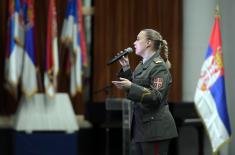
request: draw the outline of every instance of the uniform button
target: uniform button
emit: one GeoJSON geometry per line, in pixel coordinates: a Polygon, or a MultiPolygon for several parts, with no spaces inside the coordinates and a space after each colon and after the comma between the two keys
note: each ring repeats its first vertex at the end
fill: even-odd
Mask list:
{"type": "Polygon", "coordinates": [[[155,117],[151,117],[152,121],[154,118],[155,117]]]}

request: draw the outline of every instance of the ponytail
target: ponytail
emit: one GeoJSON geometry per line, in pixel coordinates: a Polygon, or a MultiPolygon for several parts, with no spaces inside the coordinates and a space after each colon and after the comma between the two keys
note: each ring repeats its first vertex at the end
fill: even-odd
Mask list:
{"type": "Polygon", "coordinates": [[[171,68],[171,64],[169,60],[169,55],[167,41],[166,40],[162,40],[161,43],[160,47],[160,51],[165,52],[163,53],[166,60],[166,64],[169,70],[171,68]]]}

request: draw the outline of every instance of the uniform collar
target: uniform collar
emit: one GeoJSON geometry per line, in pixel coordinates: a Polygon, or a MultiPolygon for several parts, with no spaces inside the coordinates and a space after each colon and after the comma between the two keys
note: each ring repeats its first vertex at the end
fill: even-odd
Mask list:
{"type": "MultiPolygon", "coordinates": [[[[160,55],[158,50],[157,53],[156,51],[154,55],[151,55],[153,56],[149,58],[143,65],[143,66],[144,71],[147,67],[148,69],[148,67],[151,63],[151,62],[156,59],[154,58],[158,58],[160,55]]],[[[142,62],[143,64],[143,61],[142,62]]]]}

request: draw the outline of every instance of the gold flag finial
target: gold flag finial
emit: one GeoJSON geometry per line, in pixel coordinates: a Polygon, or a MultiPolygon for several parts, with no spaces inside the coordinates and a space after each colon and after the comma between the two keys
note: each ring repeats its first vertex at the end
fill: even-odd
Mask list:
{"type": "Polygon", "coordinates": [[[217,3],[215,11],[215,16],[220,16],[220,14],[219,3],[217,3]]]}

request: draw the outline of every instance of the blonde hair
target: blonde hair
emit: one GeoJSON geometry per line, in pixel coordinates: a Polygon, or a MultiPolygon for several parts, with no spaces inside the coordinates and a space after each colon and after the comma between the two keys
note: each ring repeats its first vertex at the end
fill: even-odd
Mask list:
{"type": "Polygon", "coordinates": [[[169,60],[169,56],[168,45],[166,40],[163,40],[163,39],[160,33],[152,29],[143,29],[142,31],[146,32],[145,33],[146,38],[152,41],[153,41],[153,46],[155,50],[159,50],[161,53],[163,50],[164,54],[163,52],[165,60],[165,61],[168,68],[171,68],[171,64],[169,60]]]}

